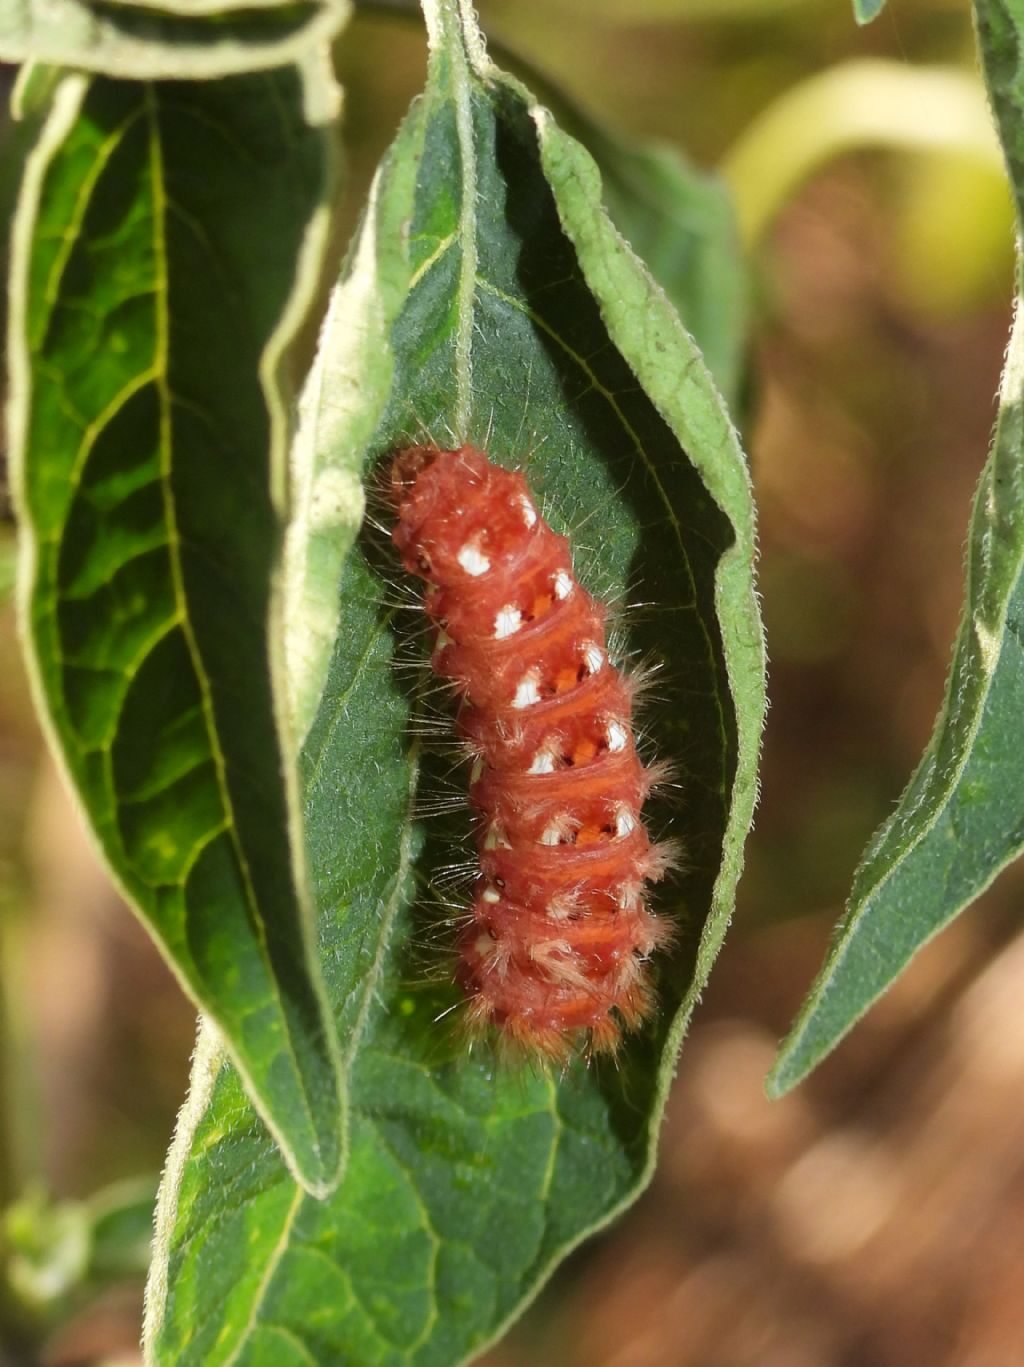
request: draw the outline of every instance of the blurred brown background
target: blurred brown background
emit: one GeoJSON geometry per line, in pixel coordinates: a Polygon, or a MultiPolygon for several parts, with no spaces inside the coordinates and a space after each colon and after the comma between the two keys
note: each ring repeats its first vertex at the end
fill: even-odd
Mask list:
{"type": "MultiPolygon", "coordinates": [[[[761,507],[762,585],[772,667],[762,800],[733,928],[683,1053],[654,1187],[621,1223],[575,1255],[487,1364],[498,1367],[1018,1367],[1024,1360],[1024,946],[1019,926],[1024,876],[1012,869],[978,907],[932,945],[820,1072],[785,1102],[768,1104],[762,1086],[776,1044],[813,979],[864,843],[894,803],[926,741],[939,705],[961,601],[963,549],[971,495],[988,442],[1009,315],[1012,264],[1010,211],[989,148],[913,152],[837,141],[809,180],[799,178],[794,141],[758,145],[780,209],[747,225],[754,280],[755,347],[747,437],[761,507]]],[[[0,873],[5,1045],[0,1086],[18,1121],[0,1152],[0,1198],[35,1174],[59,1195],[85,1195],[113,1177],[158,1171],[187,1077],[193,1017],[149,943],[106,886],[42,749],[19,663],[9,603],[0,609],[0,873]]],[[[483,22],[601,118],[629,132],[672,139],[703,166],[726,165],[761,113],[802,82],[853,58],[886,57],[905,69],[934,62],[974,70],[966,0],[895,0],[874,27],[859,31],[840,0],[480,0],[483,22]]],[[[358,19],[338,54],[348,98],[352,211],[423,72],[417,29],[382,13],[358,19]]],[[[53,1363],[132,1361],[138,1329],[138,1289],[126,1287],[57,1338],[53,1363]]],[[[742,206],[764,190],[736,183],[742,206]]]]}

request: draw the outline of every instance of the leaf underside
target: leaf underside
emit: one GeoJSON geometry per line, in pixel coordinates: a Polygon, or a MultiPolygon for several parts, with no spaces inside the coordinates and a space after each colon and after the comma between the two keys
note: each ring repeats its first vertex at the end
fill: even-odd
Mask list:
{"type": "Polygon", "coordinates": [[[290,840],[292,826],[270,666],[270,593],[279,536],[272,489],[283,440],[261,372],[298,294],[296,269],[325,192],[325,132],[305,122],[306,82],[330,77],[287,67],[273,74],[157,85],[68,76],[57,93],[53,116],[29,167],[15,231],[12,432],[23,538],[24,614],[37,694],[59,753],[112,871],[187,989],[218,1024],[298,1174],[316,1190],[328,1189],[339,1167],[341,1134],[336,1064],[290,840]]]}
{"type": "MultiPolygon", "coordinates": [[[[1024,337],[1018,278],[1018,309],[1004,370],[994,442],[975,499],[970,527],[965,608],[942,712],[921,763],[893,815],[873,839],[856,874],[848,907],[824,966],[780,1052],[769,1081],[769,1092],[780,1095],[801,1080],[836,1044],[905,967],[914,953],[975,899],[1024,848],[1024,756],[1019,737],[1024,704],[1024,337]]],[[[1024,186],[1024,88],[1019,59],[1024,28],[998,0],[979,0],[976,9],[983,67],[1008,164],[1020,221],[1024,186]]]]}
{"type": "Polygon", "coordinates": [[[654,967],[662,1010],[647,1032],[629,1038],[617,1063],[500,1067],[489,1044],[469,1048],[459,1032],[459,997],[451,978],[452,907],[447,867],[470,857],[468,813],[421,821],[416,793],[443,794],[466,780],[452,751],[417,731],[451,732],[446,703],[431,696],[423,662],[422,613],[396,605],[396,570],[384,536],[366,527],[343,571],[336,649],[302,759],[309,851],[320,905],[322,958],[343,1041],[350,1096],[348,1166],[340,1189],[325,1203],[308,1200],[287,1176],[228,1067],[196,1092],[165,1182],[148,1346],[155,1363],[284,1364],[318,1362],[453,1364],[480,1349],[520,1310],[566,1251],[634,1197],[650,1173],[654,1137],[683,1028],[724,931],[753,800],[753,764],[763,703],[761,643],[751,580],[752,525],[745,470],[731,429],[690,338],[600,213],[594,163],[538,117],[521,91],[487,64],[451,0],[427,8],[432,40],[431,80],[384,163],[353,270],[371,271],[390,307],[376,365],[385,402],[364,455],[371,486],[390,452],[411,440],[474,441],[502,462],[523,467],[552,524],[571,535],[578,574],[601,598],[646,604],[622,616],[623,654],[662,666],[644,720],[653,754],[676,761],[683,793],[650,804],[652,830],[682,838],[686,869],[657,899],[679,929],[676,944],[654,967]]]}

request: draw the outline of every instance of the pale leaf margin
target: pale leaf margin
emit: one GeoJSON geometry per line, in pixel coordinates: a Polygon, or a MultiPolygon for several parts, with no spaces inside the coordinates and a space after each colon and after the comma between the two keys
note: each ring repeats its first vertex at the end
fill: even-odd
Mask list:
{"type": "Polygon", "coordinates": [[[361,481],[361,440],[369,437],[377,404],[386,398],[387,376],[380,385],[373,359],[382,352],[386,330],[374,255],[377,179],[374,183],[352,266],[332,293],[312,367],[300,396],[298,425],[291,451],[292,500],[284,554],[284,634],[290,719],[295,745],[299,749],[313,721],[326,680],[339,619],[338,584],[344,560],[360,528],[366,504],[361,481]]]}
{"type": "MultiPolygon", "coordinates": [[[[48,165],[73,128],[93,77],[80,73],[64,74],[51,84],[48,69],[32,63],[24,69],[15,94],[22,108],[28,82],[38,75],[39,87],[51,94],[49,113],[25,165],[19,208],[12,225],[7,360],[9,388],[6,419],[15,504],[19,503],[31,379],[25,324],[28,284],[25,264],[29,258],[36,209],[48,165]]],[[[315,912],[309,889],[298,778],[298,748],[293,741],[283,647],[276,651],[271,647],[269,662],[282,757],[294,881],[301,917],[305,961],[320,1006],[341,1109],[337,1171],[322,1179],[301,1170],[294,1151],[243,1067],[239,1069],[248,1093],[297,1183],[317,1197],[327,1196],[339,1183],[346,1163],[346,1098],[338,1045],[315,950],[314,935],[315,912]]],[[[314,298],[330,236],[331,212],[326,196],[307,224],[292,295],[265,347],[260,364],[260,378],[269,414],[271,499],[282,521],[286,517],[289,498],[287,447],[292,417],[282,381],[284,358],[314,298]]],[[[28,625],[38,550],[28,517],[20,519],[14,589],[28,677],[36,714],[97,857],[123,900],[146,926],[131,893],[99,841],[65,763],[30,640],[28,625]]],[[[328,49],[317,44],[295,64],[302,77],[307,118],[333,143],[329,130],[339,116],[341,93],[331,69],[328,49]]],[[[286,599],[280,566],[272,577],[269,600],[269,640],[282,642],[286,599]]],[[[203,1058],[222,1060],[231,1048],[216,1023],[204,1016],[199,1002],[203,1058]]],[[[173,961],[163,957],[186,993],[192,994],[173,961]]],[[[328,180],[333,183],[337,173],[332,166],[328,180]]]]}
{"type": "Polygon", "coordinates": [[[330,42],[344,27],[351,12],[351,0],[204,0],[184,6],[167,0],[110,0],[92,5],[83,0],[5,0],[0,6],[0,61],[16,64],[38,62],[127,79],[205,79],[272,68],[300,60],[313,44],[330,42]]]}
{"type": "Polygon", "coordinates": [[[212,16],[229,16],[237,11],[248,11],[271,10],[286,4],[290,0],[101,0],[101,3],[115,12],[119,9],[148,11],[180,17],[197,18],[212,16]]]}

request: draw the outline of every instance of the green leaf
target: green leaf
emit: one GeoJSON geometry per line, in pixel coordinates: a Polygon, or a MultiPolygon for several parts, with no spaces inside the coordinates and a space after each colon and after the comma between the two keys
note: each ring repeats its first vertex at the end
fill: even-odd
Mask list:
{"type": "Polygon", "coordinates": [[[350,11],[350,0],[0,0],[0,60],[13,63],[40,62],[138,79],[203,78],[274,67],[298,58],[313,45],[328,40],[342,29],[350,11]]]}
{"type": "MultiPolygon", "coordinates": [[[[1018,268],[1018,308],[1003,375],[994,443],[975,498],[970,526],[965,607],[943,708],[927,750],[896,810],[873,839],[854,878],[850,901],[822,970],[776,1060],[768,1085],[771,1095],[781,1095],[814,1068],[906,966],[913,954],[977,897],[1024,848],[1024,756],[1019,737],[1024,704],[1024,330],[1020,306],[1021,281],[1018,268]]],[[[1021,31],[1001,4],[986,0],[977,7],[980,48],[1020,215],[1024,193],[1024,85],[1018,59],[1021,31]]]]}
{"type": "Polygon", "coordinates": [[[882,12],[887,0],[853,0],[854,15],[858,24],[865,25],[875,19],[882,12]]]}
{"type": "Polygon", "coordinates": [[[3,1250],[3,1291],[10,1308],[15,1306],[22,1320],[39,1334],[72,1316],[111,1286],[129,1279],[140,1282],[146,1270],[151,1243],[155,1187],[153,1180],[119,1182],[98,1192],[86,1201],[52,1201],[43,1190],[34,1186],[3,1212],[0,1228],[3,1250]]]}
{"type": "Polygon", "coordinates": [[[730,407],[737,402],[745,365],[749,326],[749,278],[730,188],[717,176],[700,171],[668,142],[631,140],[592,118],[518,55],[493,42],[489,46],[527,84],[537,100],[552,110],[560,126],[588,148],[600,170],[603,208],[664,291],[697,344],[712,375],[730,407]]]}
{"type": "MultiPolygon", "coordinates": [[[[650,1177],[659,1122],[683,1032],[724,934],[753,805],[755,760],[763,707],[762,642],[752,581],[753,525],[748,476],[734,433],[701,358],[660,291],[600,211],[599,179],[592,158],[486,58],[468,10],[442,0],[429,6],[430,81],[382,167],[323,348],[307,411],[320,409],[329,439],[305,443],[321,479],[334,461],[344,491],[362,459],[373,481],[379,459],[421,432],[475,439],[503,461],[522,461],[553,522],[573,534],[578,571],[595,591],[650,603],[622,628],[628,649],[663,664],[648,725],[662,757],[677,759],[684,796],[651,811],[656,831],[672,824],[686,845],[685,875],[665,893],[664,910],[677,918],[678,942],[655,969],[662,1011],[646,1033],[628,1039],[617,1062],[508,1070],[486,1045],[469,1052],[456,1027],[459,997],[451,979],[451,928],[434,892],[466,833],[465,817],[422,821],[415,816],[416,791],[436,791],[452,761],[409,735],[431,718],[422,694],[432,685],[394,668],[422,651],[410,614],[392,606],[394,565],[384,538],[367,528],[344,565],[334,651],[303,755],[310,855],[320,901],[323,956],[350,1077],[350,1158],[341,1187],[326,1203],[312,1203],[296,1188],[259,1131],[235,1075],[204,1040],[162,1189],[146,1337],[150,1361],[162,1364],[457,1363],[497,1335],[573,1246],[631,1202],[650,1177]],[[352,330],[346,345],[330,335],[331,327],[352,330]]],[[[351,539],[354,504],[335,500],[340,538],[351,539]]],[[[313,584],[318,558],[295,557],[313,584]]]]}
{"type": "Polygon", "coordinates": [[[37,1320],[58,1315],[62,1305],[79,1287],[87,1272],[90,1247],[88,1216],[83,1205],[77,1202],[51,1202],[41,1189],[32,1189],[3,1211],[0,1233],[4,1255],[3,1278],[5,1292],[21,1310],[37,1320]]]}
{"type": "Polygon", "coordinates": [[[316,278],[323,246],[333,79],[319,59],[305,67],[214,82],[148,85],[71,75],[60,83],[49,122],[27,168],[13,236],[10,446],[22,531],[22,607],[37,702],[111,871],[187,989],[221,1029],[261,1111],[301,1182],[322,1193],[338,1178],[341,1132],[334,1038],[313,951],[292,745],[280,724],[279,602],[271,590],[282,520],[287,422],[280,376],[282,350],[300,322],[316,278]]]}
{"type": "Polygon", "coordinates": [[[598,164],[603,187],[603,204],[611,219],[662,288],[699,347],[706,365],[730,408],[738,403],[746,358],[749,324],[749,277],[740,244],[735,209],[728,187],[717,177],[700,172],[669,145],[652,142],[633,144],[595,128],[590,136],[580,137],[598,164]]]}

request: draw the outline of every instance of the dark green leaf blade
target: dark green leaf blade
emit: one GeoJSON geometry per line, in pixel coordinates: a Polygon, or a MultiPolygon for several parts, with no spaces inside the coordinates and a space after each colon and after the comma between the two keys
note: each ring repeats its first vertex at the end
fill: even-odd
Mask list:
{"type": "Polygon", "coordinates": [[[278,364],[315,281],[322,248],[333,82],[319,62],[274,73],[207,83],[149,85],[69,76],[57,90],[53,115],[29,163],[15,231],[10,350],[12,365],[11,444],[23,542],[23,617],[39,707],[111,870],[189,992],[218,1025],[299,1179],[321,1193],[338,1179],[341,1127],[335,1046],[312,945],[294,774],[272,654],[278,610],[271,591],[279,539],[286,427],[278,364]]]}
{"type": "Polygon", "coordinates": [[[559,126],[587,147],[600,169],[603,205],[614,224],[662,288],[696,343],[729,408],[734,409],[741,389],[749,330],[749,278],[732,197],[724,180],[693,165],[668,142],[631,140],[584,112],[523,59],[491,41],[489,48],[553,113],[559,126]]]}
{"type": "Polygon", "coordinates": [[[339,342],[333,379],[342,414],[325,413],[336,447],[317,458],[348,473],[365,452],[371,465],[422,432],[476,439],[503,461],[523,460],[552,522],[573,532],[578,571],[602,597],[625,592],[658,605],[626,626],[630,650],[665,661],[650,724],[663,756],[680,758],[687,800],[652,813],[657,830],[671,813],[688,851],[686,873],[665,900],[679,920],[679,942],[659,967],[660,1015],[647,1034],[628,1039],[617,1066],[576,1062],[564,1072],[499,1067],[488,1046],[473,1051],[438,1018],[459,1008],[448,951],[453,931],[426,891],[441,884],[462,824],[417,820],[414,798],[451,764],[408,734],[424,718],[423,687],[393,667],[407,653],[410,624],[390,602],[388,551],[367,531],[345,564],[335,650],[304,752],[310,856],[320,900],[325,967],[350,1073],[350,1158],[341,1187],[320,1205],[299,1193],[256,1128],[234,1073],[204,1043],[164,1183],[149,1301],[148,1354],[158,1364],[358,1362],[451,1364],[480,1349],[522,1308],[569,1249],[631,1202],[650,1176],[655,1137],[681,1036],[725,930],[753,804],[755,759],[763,704],[763,653],[752,580],[753,527],[746,466],[703,362],[662,295],[602,216],[595,164],[486,61],[468,11],[449,1],[428,6],[432,51],[429,86],[383,166],[342,293],[353,312],[335,311],[359,341],[357,358],[339,342]],[[366,421],[350,378],[368,366],[366,349],[374,351],[371,437],[354,452],[342,435],[366,421]]]}
{"type": "Polygon", "coordinates": [[[25,3],[0,3],[0,60],[13,63],[42,62],[132,79],[205,79],[231,73],[271,68],[298,59],[314,44],[330,40],[344,25],[350,10],[349,0],[200,0],[177,3],[173,0],[25,0],[25,3]]]}
{"type": "MultiPolygon", "coordinates": [[[[1019,737],[1024,701],[1024,335],[1020,307],[1021,285],[1018,271],[1018,308],[1004,369],[994,443],[974,501],[970,527],[965,608],[942,712],[921,763],[893,815],[873,838],[855,875],[847,910],[816,982],[781,1049],[767,1084],[771,1095],[781,1095],[812,1070],[901,972],[915,952],[972,902],[1024,848],[1024,759],[1019,737]]],[[[1024,90],[1018,60],[1022,35],[1001,4],[983,0],[977,7],[983,65],[1009,166],[1020,218],[1024,185],[1024,90]]]]}

